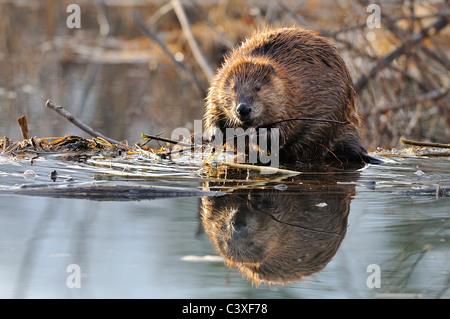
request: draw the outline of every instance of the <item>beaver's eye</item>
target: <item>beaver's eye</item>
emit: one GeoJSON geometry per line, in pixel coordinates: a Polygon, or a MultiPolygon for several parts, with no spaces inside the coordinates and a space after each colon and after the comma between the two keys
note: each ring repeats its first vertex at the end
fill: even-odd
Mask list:
{"type": "Polygon", "coordinates": [[[257,92],[261,91],[261,86],[260,85],[256,85],[255,87],[255,91],[257,92]]]}

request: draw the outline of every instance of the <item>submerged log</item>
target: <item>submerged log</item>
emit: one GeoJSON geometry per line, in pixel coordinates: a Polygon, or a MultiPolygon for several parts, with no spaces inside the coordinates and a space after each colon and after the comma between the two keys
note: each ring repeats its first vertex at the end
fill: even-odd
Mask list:
{"type": "Polygon", "coordinates": [[[147,200],[163,198],[184,197],[207,196],[220,196],[224,193],[213,191],[205,191],[193,188],[183,188],[160,186],[124,185],[99,185],[95,184],[89,185],[70,185],[48,186],[48,184],[41,184],[39,185],[26,185],[16,188],[0,189],[0,194],[10,194],[36,196],[41,196],[57,198],[86,199],[98,201],[124,201],[147,200]]]}

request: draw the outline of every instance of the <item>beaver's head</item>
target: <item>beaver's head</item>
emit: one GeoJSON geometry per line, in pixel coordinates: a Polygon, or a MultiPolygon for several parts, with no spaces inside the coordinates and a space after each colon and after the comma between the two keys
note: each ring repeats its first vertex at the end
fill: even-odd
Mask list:
{"type": "Polygon", "coordinates": [[[229,127],[241,127],[245,128],[261,126],[275,120],[273,114],[275,110],[274,105],[278,105],[280,100],[279,96],[284,90],[282,81],[279,80],[277,73],[273,65],[264,59],[256,58],[250,59],[242,59],[235,62],[232,66],[228,68],[229,71],[225,78],[223,90],[225,97],[223,106],[228,116],[229,127]]]}

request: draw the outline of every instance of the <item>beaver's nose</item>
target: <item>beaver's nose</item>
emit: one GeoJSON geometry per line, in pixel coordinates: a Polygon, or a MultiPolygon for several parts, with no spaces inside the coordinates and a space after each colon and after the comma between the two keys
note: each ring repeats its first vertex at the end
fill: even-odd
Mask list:
{"type": "Polygon", "coordinates": [[[249,105],[245,103],[240,103],[237,108],[237,111],[240,118],[243,118],[248,117],[251,112],[251,109],[249,105]]]}

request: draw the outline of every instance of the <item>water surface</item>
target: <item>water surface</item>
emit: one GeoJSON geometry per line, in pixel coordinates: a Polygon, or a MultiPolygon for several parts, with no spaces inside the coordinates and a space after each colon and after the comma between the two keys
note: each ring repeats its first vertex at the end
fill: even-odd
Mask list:
{"type": "Polygon", "coordinates": [[[0,297],[7,298],[395,298],[450,298],[450,200],[445,192],[450,186],[450,163],[447,158],[397,158],[383,165],[330,173],[309,171],[295,177],[246,175],[247,182],[225,184],[212,181],[207,183],[201,180],[198,167],[179,167],[168,162],[155,163],[153,159],[142,157],[110,159],[92,158],[84,162],[64,161],[58,158],[37,159],[33,161],[0,157],[0,226],[0,297]],[[119,199],[91,200],[73,192],[64,198],[26,195],[26,188],[20,185],[81,186],[89,185],[160,186],[213,191],[234,189],[233,193],[222,196],[195,196],[132,200],[119,199]],[[292,272],[302,273],[301,280],[282,285],[262,283],[258,285],[238,270],[239,261],[258,270],[270,262],[275,273],[265,278],[279,280],[289,259],[292,272]],[[81,271],[80,288],[70,288],[66,281],[73,272],[67,272],[67,266],[75,264],[81,271]],[[380,288],[371,288],[366,279],[372,274],[369,265],[378,265],[380,273],[380,288]],[[57,181],[51,181],[51,173],[57,170],[57,181]],[[131,178],[132,173],[147,178],[131,178]],[[211,227],[219,227],[212,233],[211,227]]]}

